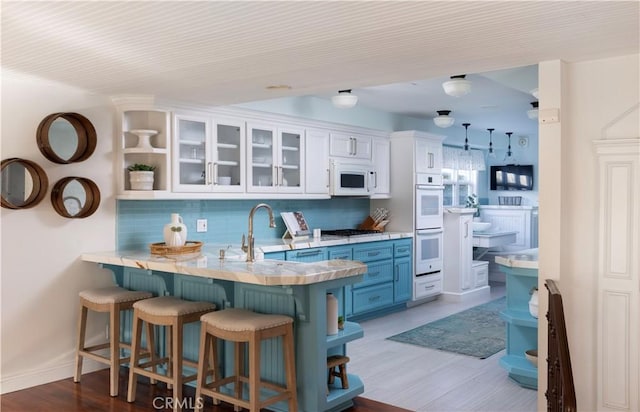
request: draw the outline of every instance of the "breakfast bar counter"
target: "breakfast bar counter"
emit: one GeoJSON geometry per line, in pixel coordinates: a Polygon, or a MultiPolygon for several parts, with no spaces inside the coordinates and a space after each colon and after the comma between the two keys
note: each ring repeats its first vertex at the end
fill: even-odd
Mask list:
{"type": "MultiPolygon", "coordinates": [[[[111,271],[116,284],[132,290],[147,290],[157,296],[170,295],[183,299],[214,302],[219,310],[233,307],[247,309],[262,313],[284,314],[293,317],[294,323],[298,401],[300,411],[339,411],[351,407],[353,398],[364,392],[364,385],[357,375],[348,374],[348,388],[342,388],[339,378],[334,384],[327,384],[327,357],[334,355],[346,355],[346,343],[363,336],[363,329],[355,322],[345,322],[344,328],[335,335],[327,335],[327,293],[331,293],[339,300],[339,315],[345,315],[345,287],[363,280],[367,266],[361,262],[346,260],[336,260],[308,263],[274,260],[246,262],[238,255],[220,260],[218,247],[205,248],[198,255],[169,258],[151,255],[148,250],[85,253],[80,257],[83,261],[97,263],[111,271]]],[[[284,384],[284,366],[278,356],[263,356],[261,363],[262,379],[284,384]]],[[[186,359],[198,359],[199,323],[184,326],[184,354],[186,359]]],[[[281,340],[273,340],[262,348],[270,353],[281,353],[281,340]]],[[[131,324],[129,314],[123,324],[122,337],[129,340],[131,324]]],[[[224,359],[222,369],[232,368],[233,362],[228,354],[221,353],[220,359],[224,359]]],[[[269,407],[275,410],[288,411],[286,403],[282,402],[269,407]]]]}

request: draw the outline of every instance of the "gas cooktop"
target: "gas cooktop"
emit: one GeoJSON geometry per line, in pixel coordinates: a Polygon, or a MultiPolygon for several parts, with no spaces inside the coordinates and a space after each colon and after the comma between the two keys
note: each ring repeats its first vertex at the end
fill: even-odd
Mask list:
{"type": "Polygon", "coordinates": [[[321,233],[323,235],[329,235],[345,237],[362,235],[375,234],[382,233],[376,230],[358,229],[337,229],[335,230],[322,230],[321,233]]]}

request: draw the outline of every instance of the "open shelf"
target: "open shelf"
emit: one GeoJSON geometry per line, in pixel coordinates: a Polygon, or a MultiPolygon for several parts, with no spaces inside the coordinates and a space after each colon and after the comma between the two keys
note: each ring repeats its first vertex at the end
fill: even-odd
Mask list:
{"type": "Polygon", "coordinates": [[[338,406],[341,404],[349,401],[358,395],[364,393],[364,385],[362,381],[358,376],[347,373],[349,384],[349,389],[342,389],[340,386],[341,383],[339,377],[334,381],[337,385],[329,385],[329,393],[326,400],[327,402],[326,409],[329,410],[338,406]]]}
{"type": "Polygon", "coordinates": [[[129,147],[131,148],[127,148],[123,149],[123,153],[126,154],[166,154],[168,149],[164,148],[147,148],[129,147]]]}
{"type": "Polygon", "coordinates": [[[344,329],[339,330],[338,334],[334,335],[327,335],[327,349],[331,348],[345,344],[350,341],[363,337],[364,333],[362,327],[358,323],[346,321],[344,323],[344,329]]]}
{"type": "Polygon", "coordinates": [[[538,319],[531,316],[528,310],[526,311],[514,309],[506,309],[500,313],[500,317],[506,321],[512,324],[522,326],[537,328],[538,323],[538,319]]]}

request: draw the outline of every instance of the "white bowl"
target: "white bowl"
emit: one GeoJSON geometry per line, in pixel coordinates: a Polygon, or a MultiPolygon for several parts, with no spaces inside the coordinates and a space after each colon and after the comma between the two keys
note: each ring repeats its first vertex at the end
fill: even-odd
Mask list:
{"type": "Polygon", "coordinates": [[[478,231],[476,232],[483,231],[487,231],[491,226],[492,225],[491,222],[480,222],[474,221],[473,223],[472,221],[473,227],[473,231],[478,231]]]}
{"type": "Polygon", "coordinates": [[[534,367],[538,368],[538,353],[537,349],[530,349],[525,352],[525,355],[526,359],[530,361],[534,367]]]}

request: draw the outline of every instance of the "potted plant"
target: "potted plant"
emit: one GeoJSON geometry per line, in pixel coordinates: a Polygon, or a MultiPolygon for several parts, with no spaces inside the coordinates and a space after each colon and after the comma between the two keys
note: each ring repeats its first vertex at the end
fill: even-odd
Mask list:
{"type": "Polygon", "coordinates": [[[344,318],[343,316],[339,316],[338,319],[338,328],[339,330],[343,330],[344,328],[344,318]]]}
{"type": "Polygon", "coordinates": [[[130,184],[131,190],[153,190],[154,176],[154,171],[156,167],[149,165],[136,163],[128,167],[130,184]]]}

